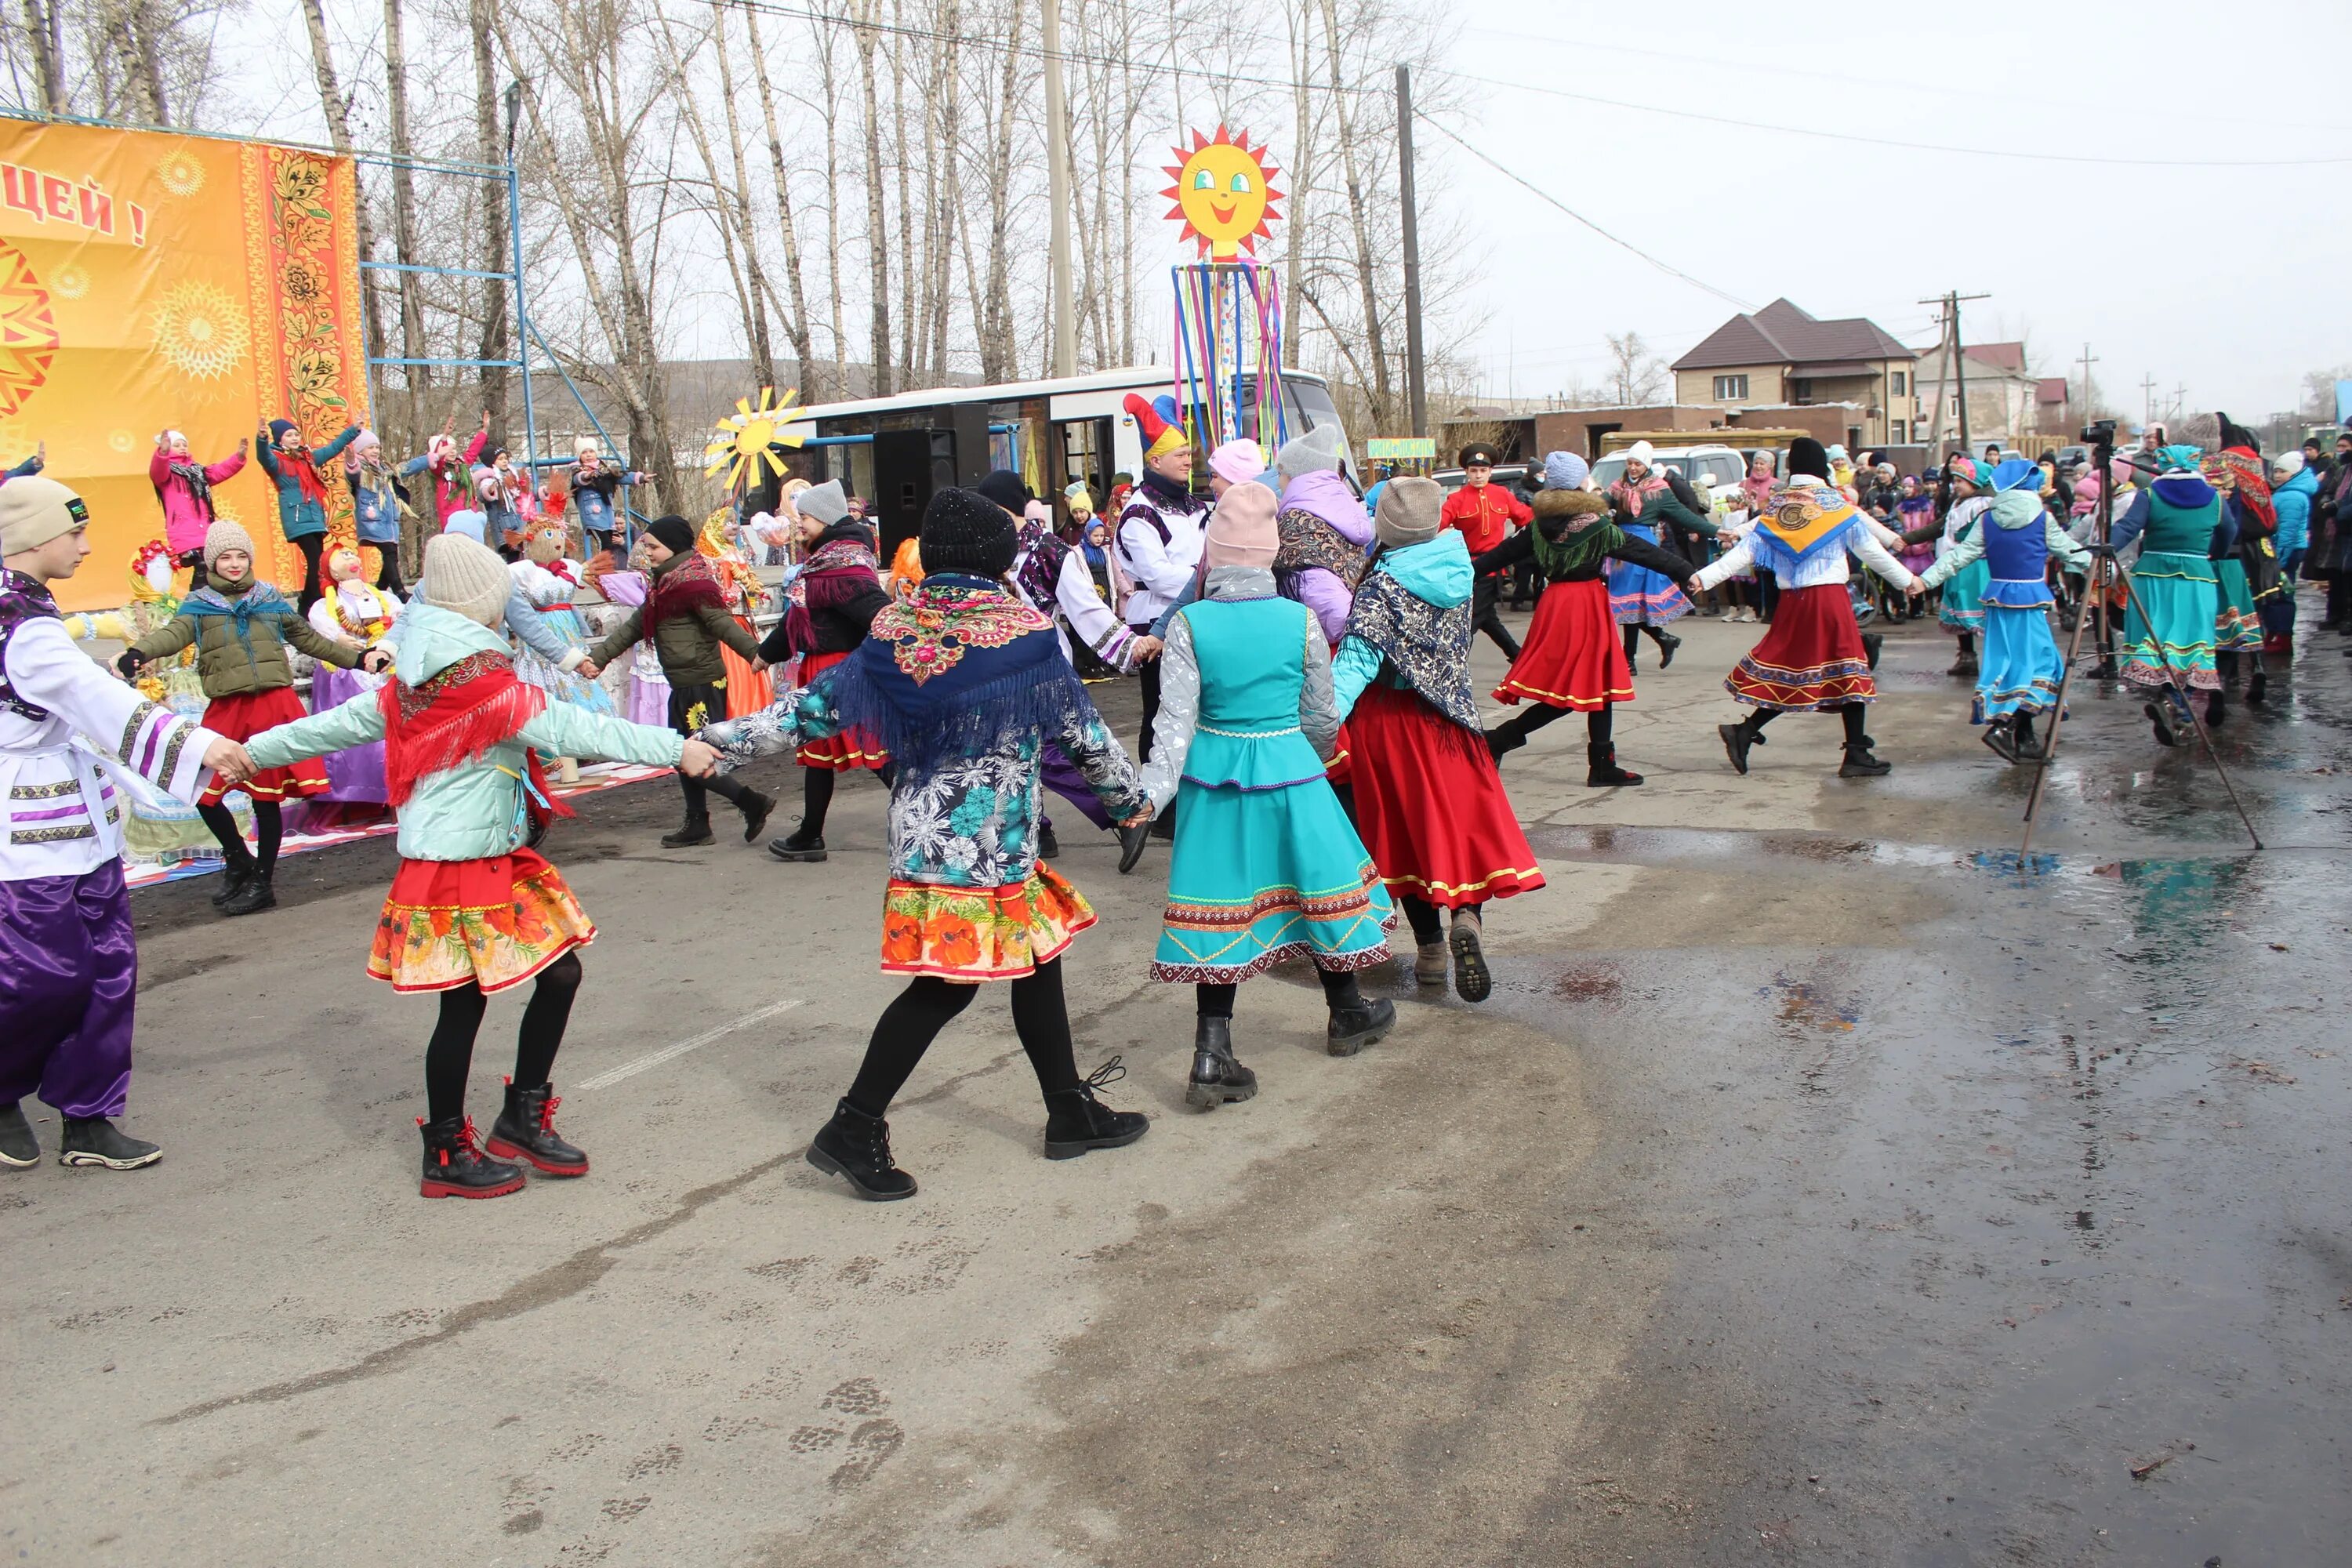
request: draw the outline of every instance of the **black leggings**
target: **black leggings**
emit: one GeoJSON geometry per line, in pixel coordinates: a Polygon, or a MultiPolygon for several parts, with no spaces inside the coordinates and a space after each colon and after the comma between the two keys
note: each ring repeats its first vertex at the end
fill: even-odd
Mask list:
{"type": "Polygon", "coordinates": [[[1641,623],[1624,625],[1620,628],[1623,650],[1630,661],[1636,652],[1639,636],[1646,633],[1663,651],[1669,635],[1662,626],[1641,623]]]}
{"type": "Polygon", "coordinates": [[[223,847],[226,865],[234,870],[257,860],[259,870],[269,873],[278,854],[282,835],[282,813],[278,802],[256,801],[251,804],[257,827],[257,853],[248,851],[232,812],[226,805],[198,805],[198,815],[223,847]]]}
{"type": "Polygon", "coordinates": [[[290,541],[303,556],[305,566],[298,604],[299,610],[306,616],[311,605],[322,596],[319,586],[320,563],[326,538],[324,531],[299,535],[290,541]]]}
{"type": "MultiPolygon", "coordinates": [[[[1840,714],[1843,724],[1844,741],[1847,745],[1859,747],[1864,743],[1867,707],[1861,703],[1846,703],[1824,711],[1834,711],[1840,714]]],[[[1780,710],[1759,708],[1741,722],[1751,734],[1758,733],[1778,715],[1780,710]]]]}
{"type": "MultiPolygon", "coordinates": [[[[1531,706],[1517,717],[1496,727],[1494,733],[1512,737],[1522,742],[1532,733],[1568,713],[1571,710],[1538,703],[1531,706]]],[[[1595,744],[1609,744],[1613,737],[1613,703],[1605,703],[1599,708],[1587,712],[1588,741],[1595,744]]],[[[1630,626],[1625,629],[1630,635],[1635,628],[1630,626]]]]}
{"type": "MultiPolygon", "coordinates": [[[[1441,911],[1438,907],[1413,895],[1401,895],[1404,911],[1418,945],[1426,945],[1442,940],[1444,933],[1441,911]]],[[[1484,908],[1481,902],[1460,906],[1454,912],[1458,915],[1478,916],[1484,908]]]]}
{"type": "MultiPolygon", "coordinates": [[[[979,985],[956,984],[929,975],[916,977],[884,1010],[873,1032],[866,1057],[845,1098],[856,1110],[879,1119],[910,1076],[941,1029],[968,1006],[979,985]]],[[[1014,1028],[1045,1095],[1076,1091],[1079,1086],[1058,957],[1009,984],[1014,1028]]]]}
{"type": "MultiPolygon", "coordinates": [[[[1318,967],[1317,971],[1328,1007],[1334,1011],[1363,1005],[1355,971],[1333,971],[1318,967]]],[[[1235,983],[1201,983],[1196,984],[1196,1008],[1199,1017],[1232,1019],[1239,984],[1235,983]]]]}
{"type": "MultiPolygon", "coordinates": [[[[796,835],[810,839],[822,836],[836,785],[835,769],[803,766],[803,815],[796,835]]],[[[886,763],[876,773],[887,789],[894,785],[896,774],[895,763],[886,763]]]]}
{"type": "Polygon", "coordinates": [[[378,586],[394,595],[404,599],[407,595],[407,590],[402,580],[397,542],[377,544],[381,562],[378,586]]]}
{"type": "MultiPolygon", "coordinates": [[[[441,993],[438,1016],[425,1058],[429,1121],[437,1122],[464,1114],[466,1091],[476,1038],[487,1007],[487,996],[472,983],[441,993]]],[[[536,1089],[547,1084],[584,970],[576,952],[568,952],[540,972],[520,1021],[512,1084],[519,1089],[536,1089]]]]}

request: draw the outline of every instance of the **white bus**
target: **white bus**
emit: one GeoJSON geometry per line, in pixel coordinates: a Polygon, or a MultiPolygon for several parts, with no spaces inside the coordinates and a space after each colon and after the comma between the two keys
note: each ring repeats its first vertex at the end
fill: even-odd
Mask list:
{"type": "MultiPolygon", "coordinates": [[[[935,489],[973,484],[993,468],[1013,468],[1066,519],[1064,489],[1083,479],[1101,509],[1116,473],[1140,474],[1143,448],[1136,423],[1122,405],[1129,392],[1153,398],[1172,389],[1169,371],[1159,367],[1135,367],[1072,377],[991,385],[930,388],[884,397],[813,405],[803,416],[818,431],[795,466],[815,482],[838,477],[852,494],[867,497],[886,555],[919,529],[922,511],[935,489]]],[[[1307,373],[1286,370],[1281,378],[1287,436],[1341,424],[1325,380],[1307,373]]],[[[1196,482],[1205,489],[1207,451],[1195,449],[1196,482]]],[[[1271,431],[1261,441],[1273,458],[1271,431]]],[[[1356,478],[1351,451],[1347,471],[1356,478]]]]}

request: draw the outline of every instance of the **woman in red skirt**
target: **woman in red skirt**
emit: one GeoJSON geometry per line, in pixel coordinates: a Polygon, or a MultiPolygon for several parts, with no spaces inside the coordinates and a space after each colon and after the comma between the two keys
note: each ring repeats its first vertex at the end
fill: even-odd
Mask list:
{"type": "MultiPolygon", "coordinates": [[[[811,554],[788,593],[792,607],[759,650],[766,664],[780,664],[798,654],[802,658],[801,684],[805,686],[848,658],[864,642],[875,616],[891,603],[878,575],[873,536],[864,522],[851,519],[842,484],[836,480],[800,492],[794,502],[811,554]]],[[[856,730],[799,746],[795,758],[803,771],[804,815],[793,834],[770,840],[770,853],[788,862],[822,862],[828,858],[823,834],[838,772],[874,769],[888,786],[896,776],[887,752],[877,740],[856,730]]]]}
{"type": "MultiPolygon", "coordinates": [[[[216,521],[207,529],[202,551],[202,584],[184,599],[174,619],[129,647],[116,662],[127,678],[143,662],[173,656],[194,644],[199,678],[208,701],[202,720],[207,730],[236,742],[278,724],[304,717],[306,710],[292,689],[294,675],[288,642],[320,662],[348,669],[365,664],[372,673],[389,662],[389,654],[328,639],[312,627],[295,605],[256,576],[251,536],[234,521],[216,521]]],[[[225,915],[240,916],[272,908],[274,866],[282,837],[281,802],[325,794],[331,785],[323,764],[310,760],[300,765],[265,769],[234,787],[216,777],[196,802],[198,813],[223,848],[226,876],[212,901],[225,915]],[[258,852],[249,852],[224,797],[231,787],[242,788],[253,805],[258,852]]]]}
{"type": "Polygon", "coordinates": [[[1607,521],[1609,502],[1587,488],[1589,466],[1576,454],[1554,451],[1545,459],[1544,488],[1533,497],[1534,523],[1473,563],[1480,574],[1534,560],[1547,579],[1522,650],[1493,697],[1506,704],[1535,703],[1527,713],[1486,733],[1494,760],[1524,744],[1529,734],[1571,710],[1587,714],[1590,786],[1640,785],[1643,776],[1618,767],[1613,742],[1613,705],[1634,700],[1631,668],[1610,599],[1607,573],[1612,559],[1661,573],[1679,585],[1689,574],[1688,562],[1607,521]]]}
{"type": "Polygon", "coordinates": [[[1483,905],[1540,887],[1545,880],[1506,795],[1491,753],[1482,740],[1468,670],[1475,573],[1461,532],[1441,528],[1442,487],[1427,479],[1400,477],[1385,486],[1374,521],[1378,548],[1358,588],[1333,665],[1335,709],[1347,722],[1353,752],[1352,781],[1359,833],[1385,884],[1402,901],[1417,942],[1414,978],[1425,985],[1445,983],[1451,949],[1456,990],[1467,1002],[1485,1000],[1492,981],[1483,955],[1483,905]],[[1438,908],[1453,910],[1450,932],[1441,931],[1438,908]]]}
{"type": "Polygon", "coordinates": [[[1779,606],[1765,637],[1738,664],[1724,684],[1737,700],[1756,710],[1741,722],[1717,726],[1736,772],[1748,773],[1750,748],[1762,742],[1762,731],[1779,713],[1790,711],[1838,712],[1844,725],[1843,777],[1885,775],[1892,766],[1875,757],[1864,722],[1876,689],[1847,589],[1849,551],[1890,584],[1907,592],[1917,581],[1877,540],[1851,500],[1827,484],[1827,455],[1819,441],[1801,437],[1790,446],[1790,480],[1771,499],[1746,539],[1696,574],[1696,586],[1705,589],[1751,565],[1773,572],[1780,585],[1779,606]]]}

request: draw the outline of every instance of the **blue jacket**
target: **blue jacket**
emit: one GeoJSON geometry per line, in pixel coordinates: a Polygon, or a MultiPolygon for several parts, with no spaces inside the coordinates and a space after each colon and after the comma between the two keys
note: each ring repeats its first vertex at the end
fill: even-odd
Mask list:
{"type": "MultiPolygon", "coordinates": [[[[513,736],[459,765],[425,775],[398,811],[397,847],[405,858],[458,862],[511,854],[529,836],[526,748],[549,756],[601,757],[674,768],[681,759],[683,738],[677,733],[590,712],[553,699],[513,736]]],[[[378,692],[363,692],[334,709],[271,728],[247,742],[247,752],[260,766],[278,766],[383,739],[386,725],[378,692]]],[[[413,602],[399,617],[404,629],[395,671],[403,685],[416,686],[461,658],[481,652],[505,653],[507,644],[499,634],[453,612],[413,602]]]]}
{"type": "Polygon", "coordinates": [[[2306,467],[2274,489],[2273,498],[2278,521],[2273,545],[2281,560],[2309,546],[2311,512],[2319,485],[2315,475],[2306,467]]]}
{"type": "MultiPolygon", "coordinates": [[[[321,533],[327,529],[327,520],[322,503],[304,498],[297,475],[280,464],[272,444],[264,439],[259,445],[258,456],[262,467],[278,491],[279,531],[289,540],[321,533]]],[[[360,426],[349,426],[326,446],[313,450],[313,464],[322,471],[360,435],[360,426]]]]}

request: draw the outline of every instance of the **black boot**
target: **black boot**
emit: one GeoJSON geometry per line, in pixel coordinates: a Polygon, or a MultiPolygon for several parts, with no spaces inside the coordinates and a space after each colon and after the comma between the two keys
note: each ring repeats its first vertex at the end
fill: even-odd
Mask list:
{"type": "Polygon", "coordinates": [[[543,1174],[559,1177],[578,1177],[589,1173],[588,1156],[557,1134],[553,1126],[554,1112],[561,1102],[549,1083],[531,1089],[517,1089],[510,1078],[506,1080],[503,1109],[495,1122],[486,1146],[487,1153],[501,1160],[523,1160],[543,1174]]]}
{"type": "Polygon", "coordinates": [[[2032,714],[2020,713],[2013,719],[2012,729],[2017,760],[2040,761],[2045,756],[2045,742],[2035,733],[2032,714]]]}
{"type": "Polygon", "coordinates": [[[1448,940],[1454,960],[1455,991],[1465,1002],[1481,1003],[1492,993],[1492,976],[1483,958],[1482,919],[1478,914],[1457,910],[1451,923],[1448,940]]]}
{"type": "Polygon", "coordinates": [[[257,865],[251,877],[236,896],[221,904],[221,911],[224,916],[243,916],[274,908],[276,904],[273,885],[274,868],[265,868],[257,865]]]}
{"type": "Polygon", "coordinates": [[[1116,1055],[1101,1065],[1077,1089],[1045,1094],[1048,1113],[1045,1140],[1045,1155],[1051,1160],[1076,1158],[1092,1150],[1122,1147],[1139,1140],[1149,1130],[1150,1121],[1143,1113],[1116,1110],[1098,1102],[1096,1090],[1126,1076],[1122,1058],[1116,1055]]]}
{"type": "Polygon", "coordinates": [[[913,1196],[918,1189],[914,1178],[893,1164],[887,1121],[858,1110],[845,1099],[838,1102],[834,1116],[814,1138],[805,1155],[809,1163],[820,1170],[845,1177],[860,1197],[871,1201],[895,1201],[913,1196]]]}
{"type": "Polygon", "coordinates": [[[1195,1052],[1186,1095],[1187,1104],[1211,1110],[1222,1104],[1247,1100],[1258,1092],[1255,1072],[1239,1063],[1231,1050],[1230,1018],[1204,1016],[1196,1017],[1195,1052]]]}
{"type": "Polygon", "coordinates": [[[1891,773],[1891,764],[1875,757],[1866,737],[1858,742],[1850,742],[1845,745],[1839,777],[1870,777],[1882,776],[1891,773]]]}
{"type": "Polygon", "coordinates": [[[1670,667],[1682,642],[1680,637],[1660,630],[1652,634],[1659,650],[1659,668],[1662,672],[1670,667]]]}
{"type": "Polygon", "coordinates": [[[210,897],[210,903],[217,910],[241,894],[252,879],[256,867],[255,860],[249,855],[224,865],[223,886],[210,897]]]}
{"type": "Polygon", "coordinates": [[[1526,735],[1509,725],[1483,731],[1483,737],[1493,759],[1498,763],[1504,756],[1526,744],[1526,735]]]}
{"type": "Polygon", "coordinates": [[[674,832],[662,836],[659,841],[661,847],[671,848],[709,845],[715,841],[707,810],[700,812],[689,811],[680,827],[674,832]]]}
{"type": "Polygon", "coordinates": [[[2151,722],[2155,738],[2160,745],[2169,748],[2178,745],[2178,735],[2168,704],[2160,700],[2143,704],[2143,711],[2151,722]]]}
{"type": "Polygon", "coordinates": [[[1049,823],[1041,826],[1036,847],[1037,857],[1042,859],[1053,859],[1060,858],[1061,850],[1057,837],[1049,823]]]}
{"type": "Polygon", "coordinates": [[[1641,785],[1643,782],[1643,775],[1618,767],[1613,742],[1591,742],[1588,747],[1589,758],[1588,787],[1641,785]]]}
{"type": "Polygon", "coordinates": [[[1327,1019],[1327,1051],[1333,1057],[1352,1057],[1367,1046],[1377,1044],[1393,1026],[1396,1016],[1393,1002],[1384,998],[1366,1000],[1360,997],[1356,1005],[1331,1009],[1327,1019]]]}
{"type": "Polygon", "coordinates": [[[1726,747],[1728,757],[1736,771],[1743,776],[1748,773],[1748,754],[1751,747],[1766,743],[1760,727],[1754,724],[1752,719],[1734,724],[1718,724],[1718,733],[1726,747]]]}
{"type": "Polygon", "coordinates": [[[526,1178],[520,1166],[486,1158],[478,1146],[478,1133],[469,1117],[455,1115],[436,1121],[417,1121],[425,1144],[419,1193],[425,1197],[493,1198],[512,1194],[524,1186],[526,1178]]]}
{"type": "Polygon", "coordinates": [[[743,841],[748,844],[757,840],[776,804],[773,798],[757,791],[746,790],[735,803],[744,820],[743,841]]]}
{"type": "Polygon", "coordinates": [[[1866,668],[1874,671],[1879,665],[1884,640],[1883,634],[1873,632],[1865,632],[1859,635],[1865,651],[1866,668]]]}
{"type": "Polygon", "coordinates": [[[2224,721],[2227,715],[2227,707],[2224,694],[2218,690],[2209,694],[2204,713],[2204,723],[2208,730],[2218,729],[2224,721]]]}
{"type": "Polygon", "coordinates": [[[2251,705],[2263,705],[2266,700],[2268,673],[2266,668],[2258,662],[2248,679],[2245,694],[2245,701],[2251,705]]]}
{"type": "Polygon", "coordinates": [[[1997,718],[1985,724],[1980,741],[2005,761],[2013,764],[2020,760],[2020,743],[2011,721],[2005,718],[1997,718]]]}
{"type": "Polygon", "coordinates": [[[104,1117],[79,1118],[65,1116],[58,1162],[64,1165],[127,1170],[151,1165],[160,1160],[162,1150],[157,1144],[126,1136],[104,1117]]]}
{"type": "Polygon", "coordinates": [[[771,854],[780,860],[800,863],[822,862],[827,859],[828,853],[821,832],[809,833],[804,824],[791,835],[771,840],[768,847],[771,854]]]}
{"type": "Polygon", "coordinates": [[[0,1165],[25,1169],[38,1163],[41,1147],[18,1101],[11,1101],[4,1108],[0,1108],[0,1165]]]}

